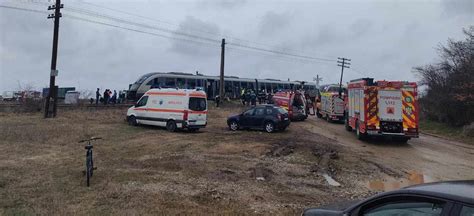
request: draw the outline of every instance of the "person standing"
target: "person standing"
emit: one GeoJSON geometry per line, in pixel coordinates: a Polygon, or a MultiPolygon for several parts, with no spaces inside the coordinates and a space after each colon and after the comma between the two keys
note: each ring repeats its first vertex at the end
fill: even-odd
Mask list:
{"type": "Polygon", "coordinates": [[[107,105],[108,101],[109,94],[108,93],[108,89],[106,89],[103,94],[103,101],[104,105],[107,105]]]}
{"type": "Polygon", "coordinates": [[[250,94],[251,105],[254,106],[256,106],[257,97],[256,93],[252,90],[250,94]]]}
{"type": "Polygon", "coordinates": [[[116,90],[114,90],[111,101],[114,105],[115,104],[117,103],[117,94],[116,90]]]}
{"type": "Polygon", "coordinates": [[[97,87],[96,96],[96,105],[98,105],[101,95],[100,93],[100,89],[98,88],[97,87]]]}

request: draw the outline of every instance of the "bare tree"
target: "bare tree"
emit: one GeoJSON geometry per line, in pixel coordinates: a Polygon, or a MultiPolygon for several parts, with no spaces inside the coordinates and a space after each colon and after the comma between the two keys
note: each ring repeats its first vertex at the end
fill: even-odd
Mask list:
{"type": "Polygon", "coordinates": [[[466,36],[466,40],[457,41],[449,39],[446,45],[439,45],[437,50],[441,59],[440,61],[433,64],[418,67],[414,68],[415,72],[421,77],[421,84],[427,86],[427,92],[420,101],[425,116],[431,119],[457,126],[468,124],[474,121],[474,25],[463,31],[466,36]]]}

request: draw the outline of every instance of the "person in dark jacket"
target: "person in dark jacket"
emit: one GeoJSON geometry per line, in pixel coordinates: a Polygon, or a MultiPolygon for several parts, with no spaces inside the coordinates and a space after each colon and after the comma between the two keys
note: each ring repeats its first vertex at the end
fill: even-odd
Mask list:
{"type": "Polygon", "coordinates": [[[250,105],[251,96],[250,91],[251,90],[247,89],[245,95],[245,105],[248,106],[250,105]]]}
{"type": "Polygon", "coordinates": [[[110,95],[109,94],[108,89],[106,89],[103,94],[104,104],[105,105],[107,105],[109,98],[110,95]]]}
{"type": "Polygon", "coordinates": [[[252,90],[250,94],[251,105],[254,106],[256,106],[257,97],[256,93],[252,90]]]}
{"type": "Polygon", "coordinates": [[[97,88],[96,95],[96,105],[98,105],[100,99],[101,93],[100,95],[100,90],[101,89],[97,88]]]}

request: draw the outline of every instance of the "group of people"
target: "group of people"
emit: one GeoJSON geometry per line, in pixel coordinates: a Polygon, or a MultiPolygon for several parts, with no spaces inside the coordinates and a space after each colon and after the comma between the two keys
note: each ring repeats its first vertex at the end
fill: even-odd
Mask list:
{"type": "MultiPolygon", "coordinates": [[[[97,89],[96,94],[96,98],[95,102],[97,106],[101,101],[104,105],[111,104],[113,104],[120,103],[121,95],[120,97],[114,89],[113,93],[110,89],[105,89],[102,96],[100,93],[100,89],[98,87],[97,89]]],[[[91,103],[93,99],[91,97],[91,103]]]]}
{"type": "Polygon", "coordinates": [[[256,106],[258,100],[259,105],[260,104],[262,104],[266,102],[271,100],[271,94],[267,94],[264,89],[259,92],[257,92],[252,89],[242,89],[241,92],[241,100],[243,105],[247,106],[251,105],[252,106],[256,106]]]}

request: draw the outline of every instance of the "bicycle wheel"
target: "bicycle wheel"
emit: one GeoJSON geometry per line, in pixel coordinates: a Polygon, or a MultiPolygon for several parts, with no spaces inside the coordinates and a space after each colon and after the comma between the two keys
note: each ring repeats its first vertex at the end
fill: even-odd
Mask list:
{"type": "Polygon", "coordinates": [[[87,157],[86,164],[86,183],[88,188],[90,185],[90,178],[92,173],[91,173],[92,171],[92,167],[90,157],[87,157]]]}

